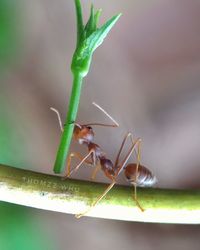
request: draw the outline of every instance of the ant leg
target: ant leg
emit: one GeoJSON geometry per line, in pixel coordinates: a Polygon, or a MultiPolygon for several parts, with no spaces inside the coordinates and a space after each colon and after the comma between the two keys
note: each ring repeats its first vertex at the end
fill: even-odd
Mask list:
{"type": "MultiPolygon", "coordinates": [[[[132,140],[132,145],[129,151],[120,165],[116,173],[115,178],[116,178],[124,167],[126,163],[130,157],[135,150],[136,145],[138,147],[137,156],[137,161],[136,172],[134,188],[134,199],[137,205],[141,210],[141,211],[145,211],[144,210],[139,203],[137,199],[137,182],[138,170],[140,163],[140,152],[141,140],[140,138],[134,141],[133,142],[133,137],[132,140]]],[[[120,149],[121,150],[125,142],[126,138],[132,134],[129,133],[124,139],[122,143],[122,145],[120,149]]],[[[115,165],[116,167],[118,166],[116,165],[115,165]]],[[[120,154],[120,151],[119,152],[120,154]]]]}
{"type": "Polygon", "coordinates": [[[100,170],[101,166],[100,164],[97,164],[92,174],[91,179],[92,180],[94,180],[96,177],[97,172],[100,170]]]}
{"type": "Polygon", "coordinates": [[[89,123],[87,124],[82,124],[82,126],[97,126],[110,127],[119,127],[119,125],[111,124],[97,123],[89,123]]]}
{"type": "Polygon", "coordinates": [[[138,172],[140,164],[141,156],[141,139],[138,144],[137,159],[136,171],[135,178],[137,184],[137,182],[138,172]]]}
{"type": "Polygon", "coordinates": [[[84,157],[81,157],[82,160],[81,161],[70,173],[70,165],[71,161],[70,163],[71,160],[69,161],[68,166],[68,172],[67,177],[68,177],[73,173],[71,172],[76,172],[83,163],[85,162],[87,162],[85,163],[90,162],[88,163],[92,165],[93,163],[87,160],[88,157],[93,153],[94,153],[94,152],[93,148],[92,150],[90,150],[88,154],[84,157]]]}
{"type": "MultiPolygon", "coordinates": [[[[70,176],[72,173],[73,172],[76,170],[74,168],[71,172],[71,161],[73,157],[75,157],[81,160],[81,161],[85,158],[83,157],[78,153],[76,152],[72,152],[72,154],[71,152],[67,160],[67,172],[66,176],[63,177],[64,179],[70,176]]],[[[86,159],[84,160],[87,164],[92,165],[92,162],[86,159]]]]}
{"type": "Polygon", "coordinates": [[[79,218],[85,215],[93,208],[97,205],[97,203],[101,201],[104,197],[112,188],[115,184],[116,182],[114,179],[113,181],[106,189],[101,196],[98,197],[96,201],[92,203],[92,204],[85,212],[78,214],[75,215],[76,218],[79,218]]]}
{"type": "MultiPolygon", "coordinates": [[[[141,138],[137,145],[137,152],[135,148],[134,149],[135,154],[136,152],[137,162],[136,170],[135,179],[137,184],[137,178],[138,170],[140,165],[141,155],[141,138]]],[[[133,140],[133,136],[134,135],[130,134],[132,145],[136,144],[135,143],[134,138],[133,140]]]]}
{"type": "MultiPolygon", "coordinates": [[[[134,141],[132,133],[131,134],[130,132],[126,134],[123,140],[120,148],[116,158],[115,165],[116,167],[118,164],[120,155],[127,139],[130,137],[131,139],[132,145],[134,145],[135,141],[134,141]]],[[[136,153],[136,157],[138,155],[136,150],[134,146],[134,152],[136,153]]]]}
{"type": "MultiPolygon", "coordinates": [[[[135,150],[134,150],[137,156],[137,162],[135,174],[134,192],[134,199],[137,205],[142,212],[144,212],[144,210],[140,204],[137,198],[137,181],[139,168],[140,164],[141,156],[141,139],[138,143],[137,147],[137,151],[135,150]]],[[[132,136],[131,135],[132,144],[134,144],[134,141],[132,136]]]]}
{"type": "Polygon", "coordinates": [[[64,131],[62,123],[60,114],[58,110],[52,107],[49,109],[53,111],[56,113],[58,120],[61,131],[62,133],[64,131]]]}
{"type": "Polygon", "coordinates": [[[137,198],[137,185],[138,184],[134,183],[134,197],[133,197],[136,203],[136,204],[141,211],[144,212],[145,211],[140,204],[137,198]]]}
{"type": "MultiPolygon", "coordinates": [[[[97,198],[97,200],[93,203],[92,204],[85,212],[75,215],[77,219],[83,216],[89,212],[96,204],[104,198],[104,197],[110,190],[115,184],[116,182],[116,178],[119,174],[120,172],[123,168],[130,157],[136,146],[140,141],[140,139],[137,139],[134,143],[126,156],[123,161],[116,173],[114,177],[112,177],[112,182],[106,189],[101,196],[97,198]]],[[[131,134],[132,133],[127,133],[127,135],[125,136],[119,151],[117,158],[117,163],[118,161],[118,159],[124,145],[126,140],[131,134]]],[[[116,167],[117,167],[117,165],[113,165],[116,167]]]]}
{"type": "MultiPolygon", "coordinates": [[[[132,145],[133,145],[135,140],[134,139],[133,135],[131,133],[130,137],[132,145]]],[[[134,150],[134,154],[135,152],[136,157],[138,157],[138,154],[135,148],[134,150]]]]}
{"type": "Polygon", "coordinates": [[[121,153],[122,149],[127,138],[133,134],[129,133],[125,136],[125,137],[123,141],[115,162],[114,167],[118,169],[117,170],[115,176],[116,178],[123,169],[129,159],[131,155],[135,149],[135,148],[138,144],[139,142],[140,144],[141,139],[139,138],[134,141],[133,144],[127,154],[124,158],[122,162],[119,164],[118,165],[119,159],[119,157],[121,153]]]}
{"type": "Polygon", "coordinates": [[[121,145],[116,158],[115,163],[114,165],[117,166],[119,161],[119,158],[123,148],[128,137],[132,136],[132,134],[131,133],[127,133],[124,138],[121,145]]]}
{"type": "Polygon", "coordinates": [[[140,209],[143,213],[144,211],[144,210],[139,203],[138,199],[137,198],[137,181],[140,164],[141,156],[141,140],[138,144],[137,159],[136,171],[135,175],[135,179],[134,192],[134,198],[137,205],[140,209]]]}
{"type": "Polygon", "coordinates": [[[110,115],[99,105],[94,102],[92,104],[104,113],[113,123],[113,124],[96,123],[83,124],[85,125],[83,126],[98,126],[113,127],[119,127],[119,125],[115,119],[110,115]]]}

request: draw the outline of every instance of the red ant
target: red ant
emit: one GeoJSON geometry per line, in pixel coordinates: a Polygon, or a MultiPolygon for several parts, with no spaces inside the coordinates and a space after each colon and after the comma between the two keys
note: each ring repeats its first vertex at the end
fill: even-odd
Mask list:
{"type": "MultiPolygon", "coordinates": [[[[116,127],[119,126],[112,117],[105,112],[101,107],[96,104],[93,104],[99,108],[114,121],[115,125],[109,125],[97,123],[83,125],[75,124],[74,137],[80,144],[84,144],[88,146],[89,153],[84,157],[77,153],[71,153],[68,159],[67,164],[67,177],[69,177],[73,171],[77,171],[81,165],[85,162],[89,164],[96,166],[96,167],[92,175],[93,180],[94,179],[98,170],[101,168],[107,178],[108,177],[112,182],[106,189],[100,197],[98,197],[96,201],[84,212],[76,215],[77,219],[83,216],[91,210],[111,189],[116,183],[116,179],[123,169],[126,177],[129,182],[134,185],[134,199],[137,205],[141,211],[144,211],[137,199],[136,186],[145,187],[153,186],[156,182],[156,177],[145,167],[140,165],[140,151],[141,139],[139,138],[134,141],[131,133],[128,133],[124,138],[118,153],[114,165],[111,160],[107,158],[105,154],[101,149],[99,145],[93,143],[94,133],[90,125],[99,125],[116,127]],[[132,145],[130,149],[125,157],[119,165],[119,158],[126,141],[128,137],[131,137],[132,145]],[[75,156],[82,160],[71,172],[70,170],[71,158],[75,156]],[[134,150],[137,154],[137,164],[133,163],[129,164],[125,166],[127,162],[134,150]],[[87,158],[91,155],[92,157],[92,161],[88,161],[87,158]],[[137,152],[135,151],[136,145],[138,149],[137,152]]],[[[61,126],[60,114],[55,109],[51,109],[56,112],[59,118],[59,122],[61,126]]]]}
{"type": "MultiPolygon", "coordinates": [[[[105,155],[97,144],[93,143],[94,137],[94,132],[91,126],[96,126],[115,127],[119,127],[119,125],[104,109],[94,102],[92,104],[102,111],[104,114],[112,120],[113,124],[96,123],[92,123],[84,124],[75,123],[73,134],[73,138],[80,144],[86,145],[88,148],[89,152],[84,158],[77,152],[73,152],[68,156],[67,165],[67,172],[66,177],[69,177],[73,171],[75,171],[79,168],[79,164],[74,170],[71,171],[71,161],[73,157],[75,157],[81,160],[80,166],[83,162],[84,162],[90,165],[97,166],[92,175],[91,179],[94,179],[97,171],[100,169],[97,165],[97,161],[99,157],[105,155]],[[91,154],[92,160],[92,161],[87,160],[87,159],[91,154]]],[[[61,131],[63,132],[63,127],[60,115],[58,111],[54,108],[49,108],[57,114],[57,115],[61,131]]]]}
{"type": "MultiPolygon", "coordinates": [[[[101,196],[98,197],[96,201],[92,203],[92,204],[87,210],[82,213],[76,215],[77,219],[83,216],[89,212],[111,189],[115,184],[117,180],[116,179],[123,169],[126,177],[130,184],[134,185],[134,199],[137,205],[141,211],[145,211],[144,210],[138,201],[136,187],[148,187],[153,186],[156,182],[156,178],[150,171],[150,170],[140,164],[140,149],[141,139],[139,138],[134,141],[131,133],[128,133],[124,138],[114,164],[112,162],[110,159],[106,158],[105,154],[100,151],[99,152],[100,148],[97,144],[98,150],[98,154],[96,154],[96,147],[93,149],[97,158],[99,163],[97,166],[97,168],[102,170],[106,176],[113,182],[109,185],[106,189],[101,196]],[[119,158],[125,143],[128,137],[131,137],[132,145],[127,154],[119,165],[119,158]],[[135,150],[136,146],[138,147],[137,154],[137,163],[131,163],[126,166],[126,164],[131,155],[135,150]]],[[[86,160],[89,155],[89,153],[77,166],[74,170],[78,170],[82,163],[86,160]]]]}

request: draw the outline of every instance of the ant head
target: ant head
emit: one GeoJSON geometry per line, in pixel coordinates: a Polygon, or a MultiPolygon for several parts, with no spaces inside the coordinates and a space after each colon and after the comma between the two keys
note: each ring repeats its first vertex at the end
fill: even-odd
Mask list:
{"type": "Polygon", "coordinates": [[[81,144],[85,143],[87,144],[93,141],[94,135],[94,133],[92,127],[85,125],[75,124],[73,135],[74,135],[74,139],[78,141],[80,145],[81,144]]]}

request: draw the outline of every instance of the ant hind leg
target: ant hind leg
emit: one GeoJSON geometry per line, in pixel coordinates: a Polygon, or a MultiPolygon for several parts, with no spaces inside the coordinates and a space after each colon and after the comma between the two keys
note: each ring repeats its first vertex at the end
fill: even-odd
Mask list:
{"type": "MultiPolygon", "coordinates": [[[[137,162],[135,174],[134,192],[134,199],[136,203],[136,204],[141,211],[144,212],[144,210],[140,204],[137,198],[137,183],[138,173],[140,165],[141,155],[141,140],[140,140],[137,145],[137,151],[135,150],[136,155],[137,159],[137,162]]],[[[132,144],[134,144],[133,136],[132,138],[131,136],[132,144]]]]}
{"type": "Polygon", "coordinates": [[[139,138],[135,140],[134,140],[132,135],[131,133],[127,133],[127,135],[125,136],[121,146],[115,162],[115,166],[117,166],[118,165],[119,157],[121,153],[122,149],[124,146],[125,142],[128,137],[131,137],[132,145],[129,151],[119,166],[118,172],[115,174],[118,175],[125,166],[132,153],[134,152],[136,153],[137,161],[135,174],[134,179],[134,195],[133,197],[137,205],[140,209],[141,211],[145,211],[144,210],[140,204],[137,198],[137,185],[138,171],[140,166],[141,150],[140,151],[141,143],[141,139],[139,138]],[[136,149],[137,147],[137,151],[136,149]]]}
{"type": "Polygon", "coordinates": [[[97,204],[98,203],[102,200],[105,196],[112,188],[115,184],[116,182],[114,179],[113,181],[106,189],[103,193],[103,194],[98,197],[96,201],[92,203],[92,204],[87,210],[82,213],[78,214],[75,215],[76,218],[80,218],[85,215],[90,211],[91,211],[91,209],[95,207],[97,204]]]}
{"type": "Polygon", "coordinates": [[[137,198],[137,186],[134,182],[134,196],[133,197],[136,203],[136,204],[141,211],[144,212],[145,211],[141,205],[140,204],[137,198]]]}

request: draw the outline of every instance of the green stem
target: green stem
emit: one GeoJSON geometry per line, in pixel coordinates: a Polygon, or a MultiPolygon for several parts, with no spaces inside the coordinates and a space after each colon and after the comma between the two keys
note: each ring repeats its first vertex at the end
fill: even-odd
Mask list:
{"type": "MultiPolygon", "coordinates": [[[[86,210],[103,192],[108,185],[92,182],[69,179],[64,181],[59,177],[15,168],[2,165],[0,165],[0,200],[13,203],[42,209],[66,213],[77,214],[86,210]]],[[[133,187],[115,185],[112,189],[86,216],[90,216],[102,218],[123,220],[132,221],[169,223],[177,223],[200,224],[200,190],[180,190],[158,189],[152,189],[138,188],[138,199],[145,211],[141,212],[136,205],[133,196],[133,187]]]]}
{"type": "Polygon", "coordinates": [[[68,111],[65,124],[63,133],[61,139],[60,145],[59,146],[55,163],[54,168],[54,172],[56,173],[60,173],[64,171],[65,167],[66,158],[69,150],[70,144],[72,138],[74,126],[74,123],[76,119],[78,108],[81,92],[82,82],[82,78],[81,74],[77,73],[74,73],[73,87],[72,88],[68,111]]]}
{"type": "Polygon", "coordinates": [[[84,25],[83,27],[82,12],[80,0],[75,0],[76,15],[77,23],[77,42],[76,47],[78,47],[79,41],[81,40],[82,32],[83,34],[84,25]]]}
{"type": "Polygon", "coordinates": [[[82,12],[80,0],[74,0],[76,12],[77,26],[77,42],[75,51],[72,58],[71,69],[74,79],[69,105],[67,117],[64,130],[58,150],[56,159],[54,167],[54,172],[58,174],[63,172],[71,141],[74,127],[74,123],[76,119],[80,97],[83,77],[84,77],[88,74],[91,62],[92,56],[94,51],[102,42],[119,18],[121,14],[114,16],[109,20],[101,27],[97,29],[97,23],[100,11],[98,11],[94,14],[93,6],[91,7],[91,11],[89,19],[87,23],[84,28],[82,17],[82,12]]]}

